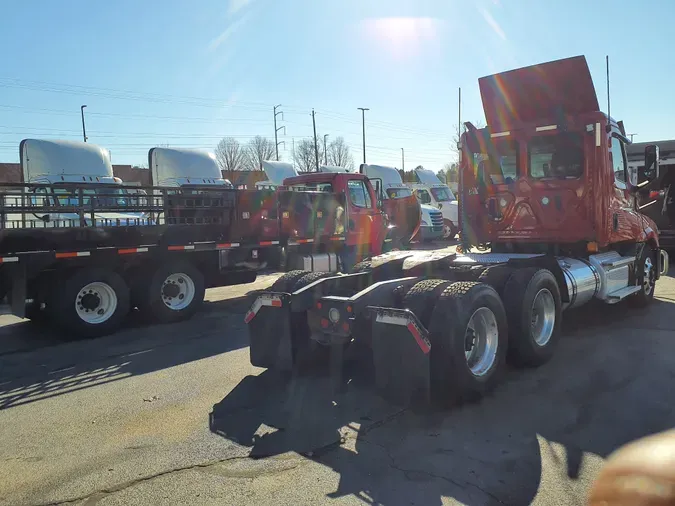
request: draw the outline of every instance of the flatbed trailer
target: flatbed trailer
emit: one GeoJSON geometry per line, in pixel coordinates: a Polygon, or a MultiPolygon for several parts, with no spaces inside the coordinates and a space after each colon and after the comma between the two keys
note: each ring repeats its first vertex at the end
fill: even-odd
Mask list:
{"type": "Polygon", "coordinates": [[[52,322],[72,334],[88,337],[111,333],[121,325],[130,309],[136,307],[158,322],[173,322],[191,317],[203,301],[205,288],[252,282],[259,270],[273,266],[279,261],[281,247],[286,244],[339,244],[344,237],[318,219],[301,220],[303,227],[294,226],[292,239],[279,234],[289,219],[292,208],[302,206],[316,209],[334,206],[336,195],[322,194],[239,190],[221,186],[133,187],[134,193],[128,195],[120,184],[4,184],[0,189],[0,297],[7,297],[13,315],[52,322]]]}

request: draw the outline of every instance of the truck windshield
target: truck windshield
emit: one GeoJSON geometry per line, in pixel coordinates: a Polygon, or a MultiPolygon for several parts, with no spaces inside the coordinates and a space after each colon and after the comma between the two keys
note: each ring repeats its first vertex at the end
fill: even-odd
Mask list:
{"type": "Polygon", "coordinates": [[[501,141],[491,142],[489,148],[483,143],[481,143],[481,151],[473,153],[473,157],[474,169],[477,173],[478,179],[487,184],[509,184],[514,182],[517,176],[518,170],[518,146],[515,141],[503,140],[501,141]]]}
{"type": "Polygon", "coordinates": [[[386,190],[388,198],[393,199],[397,199],[409,197],[412,195],[412,190],[408,188],[390,188],[386,190]]]}
{"type": "Polygon", "coordinates": [[[528,160],[530,177],[540,179],[548,178],[569,179],[579,178],[583,173],[583,140],[580,134],[566,132],[558,134],[535,137],[528,142],[528,160]]]}
{"type": "MultiPolygon", "coordinates": [[[[124,188],[114,188],[109,187],[105,188],[91,188],[83,189],[82,205],[87,206],[92,203],[98,206],[122,206],[127,205],[127,198],[122,198],[128,194],[124,188]]],[[[75,206],[80,205],[79,198],[77,194],[78,189],[60,188],[56,187],[52,189],[57,198],[58,204],[64,206],[75,206]]]]}
{"type": "Polygon", "coordinates": [[[455,196],[449,188],[445,187],[439,187],[433,188],[432,186],[431,192],[437,202],[445,202],[452,201],[456,200],[455,196]]]}

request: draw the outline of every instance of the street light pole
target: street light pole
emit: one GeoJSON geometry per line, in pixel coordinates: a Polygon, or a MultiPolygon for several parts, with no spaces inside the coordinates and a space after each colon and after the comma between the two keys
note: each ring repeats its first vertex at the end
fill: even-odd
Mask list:
{"type": "Polygon", "coordinates": [[[362,111],[362,121],[363,143],[363,162],[365,165],[366,161],[366,152],[365,131],[365,111],[369,111],[369,108],[357,108],[357,109],[362,111]]]}
{"type": "Polygon", "coordinates": [[[328,134],[324,134],[323,138],[324,140],[324,157],[326,167],[328,165],[327,158],[327,137],[330,135],[328,134]]]}
{"type": "Polygon", "coordinates": [[[81,108],[82,129],[83,133],[83,139],[86,144],[87,141],[86,130],[85,126],[84,109],[85,107],[86,109],[87,105],[82,105],[81,108]]]}
{"type": "Polygon", "coordinates": [[[315,154],[316,170],[318,173],[319,169],[319,162],[318,147],[316,131],[315,114],[315,112],[313,108],[312,110],[313,129],[314,133],[314,145],[315,149],[314,150],[315,154]]]}
{"type": "Polygon", "coordinates": [[[401,148],[402,156],[402,169],[405,173],[405,161],[404,152],[404,148],[401,148]]]}
{"type": "Polygon", "coordinates": [[[278,148],[279,144],[284,142],[278,142],[278,131],[282,129],[284,130],[284,136],[286,133],[285,126],[277,127],[277,116],[281,114],[283,121],[283,112],[276,110],[281,107],[281,105],[277,105],[273,107],[274,117],[275,141],[276,162],[279,160],[279,152],[278,148]]]}

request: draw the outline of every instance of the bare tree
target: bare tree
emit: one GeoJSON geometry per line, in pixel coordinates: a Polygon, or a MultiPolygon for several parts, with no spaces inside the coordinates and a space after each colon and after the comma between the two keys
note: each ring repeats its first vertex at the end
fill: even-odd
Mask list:
{"type": "MultiPolygon", "coordinates": [[[[295,144],[293,155],[293,161],[299,172],[309,172],[316,171],[316,154],[314,140],[313,138],[305,138],[295,144]]],[[[323,140],[320,135],[317,139],[318,156],[319,166],[324,165],[324,149],[323,140]]],[[[332,164],[329,151],[328,155],[330,164],[332,164]]]]}
{"type": "Polygon", "coordinates": [[[246,147],[246,166],[248,170],[262,170],[263,165],[263,161],[274,159],[275,151],[274,141],[261,136],[256,136],[255,138],[251,139],[246,147]]]}
{"type": "Polygon", "coordinates": [[[341,167],[351,170],[354,168],[354,160],[351,154],[348,146],[347,146],[343,137],[338,137],[328,144],[328,161],[329,165],[341,167]]]}
{"type": "Polygon", "coordinates": [[[243,170],[245,165],[246,152],[239,142],[235,139],[230,137],[226,137],[220,140],[215,150],[215,154],[216,160],[221,170],[226,171],[239,170],[243,170]]]}

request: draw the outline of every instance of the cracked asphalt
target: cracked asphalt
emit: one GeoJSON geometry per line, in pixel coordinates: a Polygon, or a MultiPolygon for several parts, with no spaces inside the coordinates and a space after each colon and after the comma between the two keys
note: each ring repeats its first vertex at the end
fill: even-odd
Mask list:
{"type": "Polygon", "coordinates": [[[616,306],[593,305],[565,314],[564,335],[553,361],[537,370],[508,370],[496,392],[479,403],[450,410],[420,412],[386,403],[374,393],[366,357],[354,350],[347,368],[345,391],[335,395],[327,378],[318,371],[304,377],[287,379],[249,365],[243,303],[224,304],[221,299],[240,295],[251,287],[209,292],[207,307],[191,321],[167,326],[132,325],[115,335],[88,341],[72,341],[54,336],[49,329],[0,315],[0,505],[71,504],[75,505],[234,504],[243,506],[260,504],[503,505],[537,504],[550,505],[582,504],[589,485],[607,455],[623,443],[675,426],[675,406],[668,392],[675,378],[675,279],[660,280],[655,303],[645,311],[616,306]]]}

